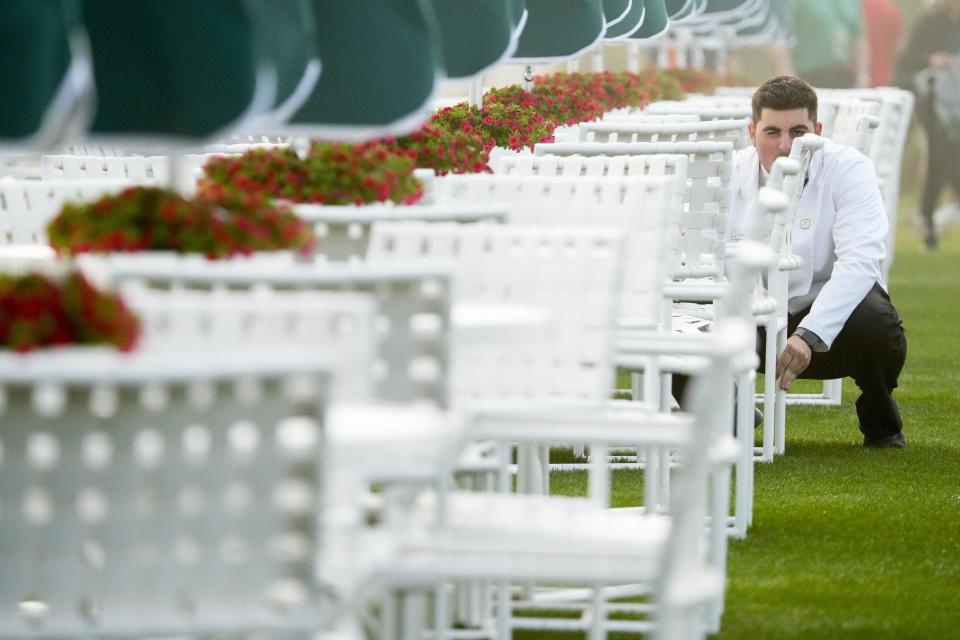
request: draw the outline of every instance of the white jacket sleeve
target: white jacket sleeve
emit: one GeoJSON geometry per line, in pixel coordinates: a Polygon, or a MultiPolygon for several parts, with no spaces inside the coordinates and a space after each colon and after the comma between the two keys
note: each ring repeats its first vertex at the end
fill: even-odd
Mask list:
{"type": "Polygon", "coordinates": [[[853,311],[876,283],[881,281],[880,263],[885,256],[885,241],[888,230],[888,222],[873,166],[865,157],[858,154],[856,161],[844,163],[844,173],[835,177],[834,201],[836,213],[832,235],[836,257],[832,272],[800,326],[817,334],[829,348],[853,311]]]}

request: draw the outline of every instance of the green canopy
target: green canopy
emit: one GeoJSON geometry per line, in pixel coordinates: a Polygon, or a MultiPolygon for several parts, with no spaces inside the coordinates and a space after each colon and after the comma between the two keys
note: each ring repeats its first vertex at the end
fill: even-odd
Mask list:
{"type": "Polygon", "coordinates": [[[265,43],[256,37],[257,13],[268,0],[211,0],[164,0],[160,2],[117,0],[83,0],[83,18],[91,43],[97,94],[97,108],[91,135],[104,138],[133,138],[140,144],[157,141],[164,145],[178,141],[193,141],[222,135],[275,106],[277,75],[268,58],[265,43]]]}
{"type": "Polygon", "coordinates": [[[2,79],[4,97],[0,102],[0,144],[26,149],[42,149],[62,140],[73,127],[86,127],[88,112],[85,108],[92,87],[91,65],[79,20],[79,6],[76,0],[0,0],[0,75],[2,79]]]}
{"type": "Polygon", "coordinates": [[[748,6],[759,4],[756,0],[709,0],[705,12],[705,16],[722,16],[731,13],[747,9],[748,6]]]}
{"type": "Polygon", "coordinates": [[[309,135],[335,140],[355,141],[383,136],[405,134],[416,128],[431,115],[431,101],[437,76],[442,74],[438,30],[430,6],[423,0],[313,0],[318,49],[323,65],[323,72],[309,97],[282,129],[287,133],[309,135]]]}
{"type": "Polygon", "coordinates": [[[449,78],[469,78],[482,73],[512,55],[517,40],[513,38],[515,8],[512,0],[431,0],[440,31],[443,65],[449,78]]]}
{"type": "Polygon", "coordinates": [[[515,28],[524,26],[526,20],[526,15],[527,13],[525,0],[507,0],[507,4],[511,14],[511,21],[515,28]]]}
{"type": "Polygon", "coordinates": [[[321,63],[316,45],[315,20],[310,0],[267,0],[257,6],[259,31],[262,35],[267,49],[267,54],[277,74],[277,88],[274,106],[269,115],[273,121],[284,122],[295,113],[307,98],[318,80],[321,70],[321,63]]]}
{"type": "Polygon", "coordinates": [[[643,0],[645,11],[644,20],[639,30],[630,37],[637,39],[649,39],[657,37],[665,33],[669,26],[670,22],[667,13],[664,0],[643,0]]]}
{"type": "Polygon", "coordinates": [[[625,42],[627,38],[635,34],[641,27],[644,21],[645,12],[643,0],[632,0],[626,14],[622,20],[613,26],[608,26],[604,39],[605,42],[625,42]]]}
{"type": "Polygon", "coordinates": [[[671,22],[684,22],[698,17],[704,12],[708,3],[707,0],[666,0],[665,4],[667,12],[671,22]]]}
{"type": "Polygon", "coordinates": [[[604,14],[605,24],[608,32],[611,27],[621,22],[627,15],[632,5],[632,0],[602,0],[602,9],[604,14]]]}
{"type": "Polygon", "coordinates": [[[511,21],[513,28],[511,50],[511,58],[515,52],[521,36],[525,28],[527,22],[528,14],[525,0],[506,0],[511,12],[511,21]]]}
{"type": "Polygon", "coordinates": [[[598,44],[605,34],[605,22],[601,0],[526,0],[528,19],[512,61],[526,63],[552,62],[576,57],[598,44]]]}

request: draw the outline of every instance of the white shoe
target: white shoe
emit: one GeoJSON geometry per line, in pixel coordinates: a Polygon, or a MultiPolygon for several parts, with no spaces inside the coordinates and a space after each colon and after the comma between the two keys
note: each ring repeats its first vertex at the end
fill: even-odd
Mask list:
{"type": "Polygon", "coordinates": [[[951,202],[937,209],[933,214],[934,225],[938,235],[942,233],[947,226],[960,222],[960,204],[955,202],[951,202]]]}

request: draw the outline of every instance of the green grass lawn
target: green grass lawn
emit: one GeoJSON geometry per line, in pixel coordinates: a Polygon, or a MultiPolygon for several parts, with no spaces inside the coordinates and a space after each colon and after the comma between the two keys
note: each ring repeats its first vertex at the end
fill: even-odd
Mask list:
{"type": "MultiPolygon", "coordinates": [[[[956,336],[960,306],[960,228],[955,229],[937,253],[925,253],[906,223],[898,233],[898,251],[890,285],[892,298],[904,322],[908,338],[908,356],[896,395],[901,407],[907,450],[863,450],[853,405],[857,391],[850,379],[845,380],[842,407],[788,407],[787,453],[771,464],[757,464],[754,524],[745,540],[732,542],[729,560],[727,606],[719,639],[851,639],[960,638],[960,368],[960,340],[956,336]]],[[[636,482],[627,472],[614,477],[614,503],[623,504],[638,500],[636,482]]],[[[585,492],[583,474],[565,474],[551,482],[558,493],[585,492]]],[[[549,634],[524,634],[523,638],[547,638],[549,634]]],[[[912,214],[912,208],[904,208],[903,218],[912,214]]]]}

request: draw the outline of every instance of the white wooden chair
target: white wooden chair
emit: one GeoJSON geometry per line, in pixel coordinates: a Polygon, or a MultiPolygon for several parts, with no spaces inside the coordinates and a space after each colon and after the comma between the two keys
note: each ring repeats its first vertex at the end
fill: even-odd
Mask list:
{"type": "MultiPolygon", "coordinates": [[[[647,419],[670,421],[677,418],[655,412],[637,414],[625,406],[595,399],[603,398],[611,378],[602,363],[610,347],[593,348],[581,338],[574,350],[581,362],[589,362],[590,375],[580,374],[558,388],[559,364],[565,358],[564,341],[552,341],[546,346],[552,352],[554,375],[540,371],[534,358],[516,370],[520,378],[513,382],[505,367],[513,364],[499,359],[499,369],[480,370],[476,383],[496,387],[493,391],[483,390],[484,403],[469,402],[464,405],[473,416],[473,435],[501,440],[540,442],[588,440],[594,459],[591,495],[595,503],[604,507],[608,503],[606,448],[609,444],[639,445],[647,419]],[[573,393],[575,386],[582,386],[583,391],[573,393]],[[598,370],[602,378],[599,386],[596,382],[598,370]],[[605,404],[610,409],[597,413],[605,404]]],[[[593,336],[601,313],[610,304],[574,293],[586,284],[595,297],[604,291],[614,299],[609,283],[604,288],[598,278],[610,268],[583,267],[546,270],[546,264],[562,244],[542,242],[538,248],[540,266],[529,263],[529,243],[504,242],[509,237],[537,237],[523,227],[444,228],[438,225],[422,226],[396,224],[376,226],[371,244],[371,260],[393,255],[407,258],[413,255],[458,257],[462,265],[456,270],[458,296],[505,295],[543,304],[542,296],[559,297],[547,307],[564,314],[563,323],[576,327],[575,334],[593,336]],[[526,275],[532,267],[545,271],[542,277],[532,278],[526,275]],[[577,300],[576,309],[571,308],[570,301],[577,300]],[[585,307],[591,308],[588,316],[584,316],[585,307]]],[[[416,566],[427,572],[421,562],[432,557],[444,560],[436,575],[462,579],[481,578],[500,579],[498,619],[502,633],[512,626],[542,628],[543,620],[507,617],[511,609],[506,589],[508,578],[582,582],[587,574],[571,575],[572,569],[559,568],[560,556],[554,556],[549,569],[533,564],[533,558],[522,561],[508,547],[515,534],[510,531],[497,536],[490,526],[476,525],[473,516],[487,513],[487,524],[493,526],[495,499],[448,494],[449,501],[427,511],[442,518],[446,514],[465,519],[451,533],[441,532],[441,555],[418,544],[416,566]],[[450,548],[458,539],[473,545],[486,538],[487,544],[475,550],[483,554],[481,561],[450,548]],[[470,527],[483,526],[480,534],[468,534],[470,527]]],[[[620,628],[601,617],[610,596],[627,592],[614,587],[593,593],[594,621],[591,634],[602,634],[609,628],[620,628]]],[[[722,574],[725,555],[725,525],[712,518],[710,559],[715,570],[722,574]]],[[[543,500],[526,497],[524,502],[506,501],[512,510],[527,513],[543,500]]],[[[557,227],[535,232],[543,238],[559,238],[573,230],[557,227]]],[[[574,246],[569,245],[563,262],[576,261],[583,247],[579,242],[574,246]]],[[[626,573],[587,580],[593,584],[623,582],[626,573]]],[[[413,578],[409,570],[394,569],[392,581],[402,584],[413,578]]],[[[548,524],[534,527],[546,550],[547,541],[541,531],[569,519],[564,516],[548,524]]],[[[583,608],[583,593],[566,593],[568,606],[583,608]]],[[[715,484],[714,504],[721,503],[726,514],[727,493],[715,490],[724,483],[715,484]]],[[[471,370],[486,366],[482,360],[470,358],[471,370]]],[[[524,553],[535,554],[535,548],[521,541],[524,553]]],[[[530,483],[521,476],[517,486],[524,491],[530,483]]],[[[584,620],[569,622],[570,628],[584,628],[584,620]]],[[[502,488],[510,487],[506,476],[501,481],[502,488]]],[[[714,595],[706,601],[718,607],[714,595]]],[[[582,544],[578,555],[589,553],[582,544]]],[[[659,441],[661,447],[671,447],[669,442],[659,441]]],[[[430,579],[428,572],[416,580],[430,579]]],[[[644,579],[636,572],[630,579],[644,579]]],[[[715,473],[712,465],[705,472],[715,473]]],[[[529,518],[523,526],[531,528],[529,518]]]]}
{"type": "Polygon", "coordinates": [[[880,107],[876,115],[880,120],[868,149],[867,156],[874,162],[890,225],[890,230],[887,241],[887,256],[882,266],[885,279],[889,280],[889,271],[894,259],[894,255],[901,169],[902,161],[913,109],[914,99],[912,92],[892,87],[883,87],[874,89],[834,90],[821,90],[818,94],[821,98],[822,103],[839,102],[835,99],[856,98],[862,100],[879,102],[880,107]]]}
{"type": "MultiPolygon", "coordinates": [[[[771,248],[778,253],[778,262],[770,268],[766,275],[766,290],[776,303],[776,309],[757,317],[757,323],[766,329],[766,351],[764,391],[756,398],[764,403],[765,409],[762,440],[762,446],[757,450],[758,460],[766,462],[772,461],[774,456],[785,452],[785,405],[791,395],[777,388],[774,372],[776,360],[784,348],[787,338],[788,277],[790,272],[802,267],[802,259],[792,254],[790,241],[797,206],[803,187],[812,154],[823,145],[823,139],[813,134],[808,134],[795,140],[789,158],[775,161],[767,186],[784,194],[788,204],[775,219],[771,235],[771,248]]],[[[823,384],[826,392],[840,381],[828,381],[823,384]]]]}
{"type": "MultiPolygon", "coordinates": [[[[513,213],[513,220],[523,220],[533,216],[531,221],[567,220],[564,211],[576,198],[569,197],[549,198],[548,184],[540,176],[571,176],[582,181],[586,190],[596,189],[586,175],[618,175],[668,174],[675,183],[674,189],[682,193],[686,186],[685,173],[688,156],[647,155],[643,156],[541,156],[512,159],[501,163],[500,170],[510,175],[524,176],[524,183],[498,182],[492,177],[449,177],[437,184],[437,197],[460,200],[486,197],[504,199],[514,196],[518,203],[513,213]],[[519,194],[524,189],[538,197],[521,198],[519,194]]],[[[731,525],[735,535],[744,535],[749,525],[753,446],[752,435],[753,412],[746,404],[752,392],[741,395],[741,427],[738,433],[744,437],[737,469],[737,490],[738,500],[731,525]]],[[[658,398],[660,390],[656,373],[662,367],[652,358],[642,368],[648,374],[643,377],[644,390],[641,395],[638,388],[635,397],[658,398]]],[[[669,306],[658,304],[648,307],[647,318],[651,315],[650,308],[656,309],[652,322],[631,322],[633,329],[656,330],[660,319],[663,329],[669,332],[670,323],[664,321],[663,308],[669,315],[669,306]]],[[[634,254],[629,260],[631,272],[642,272],[655,278],[658,270],[647,263],[657,254],[647,250],[641,255],[634,254]]],[[[765,303],[757,309],[770,318],[777,305],[765,303]]],[[[652,290],[659,291],[661,287],[655,281],[648,284],[652,290]]],[[[772,247],[779,252],[781,240],[777,240],[772,247]]],[[[631,366],[637,367],[637,358],[630,357],[631,366]]],[[[601,214],[584,214],[588,220],[601,214]]],[[[752,385],[743,380],[743,387],[752,389],[752,385]]],[[[773,433],[772,415],[769,432],[773,433]]],[[[671,360],[671,368],[677,364],[671,360]]]]}
{"type": "MultiPolygon", "coordinates": [[[[431,623],[439,637],[479,633],[510,639],[514,628],[534,628],[543,631],[586,631],[592,640],[605,638],[610,631],[653,633],[658,638],[704,638],[711,625],[707,611],[723,596],[724,570],[713,565],[703,551],[703,524],[711,498],[707,489],[712,466],[711,452],[724,435],[724,406],[729,407],[729,395],[718,384],[699,385],[694,424],[674,417],[672,424],[660,424],[666,415],[628,430],[635,440],[660,441],[681,448],[687,463],[679,473],[671,516],[623,514],[602,509],[595,500],[466,492],[419,495],[414,513],[415,527],[403,526],[394,562],[384,562],[379,577],[388,589],[432,588],[438,593],[431,623]],[[496,601],[489,614],[493,627],[448,632],[449,610],[439,583],[479,579],[495,583],[496,601]],[[552,598],[512,601],[510,585],[536,581],[580,587],[583,602],[564,602],[552,598]],[[646,584],[653,606],[610,602],[610,598],[628,593],[603,586],[626,582],[646,584]],[[520,607],[527,610],[560,609],[583,612],[579,618],[514,615],[520,607]],[[616,614],[627,613],[633,617],[616,619],[616,614]]],[[[731,362],[753,339],[744,325],[720,327],[713,337],[718,349],[705,375],[727,376],[731,362]]],[[[379,637],[395,638],[394,628],[417,629],[419,625],[404,618],[423,610],[391,603],[383,608],[391,617],[379,637]]],[[[594,447],[606,440],[624,438],[611,425],[596,428],[594,447]]],[[[607,480],[600,466],[591,470],[591,488],[605,485],[607,480]]],[[[570,426],[561,418],[549,430],[563,434],[570,426]]],[[[514,438],[517,429],[500,430],[501,437],[514,438]]],[[[498,434],[488,426],[487,435],[498,434]]]]}
{"type": "MultiPolygon", "coordinates": [[[[870,154],[875,132],[878,128],[880,121],[876,114],[880,113],[880,103],[873,101],[854,99],[844,99],[839,102],[832,130],[829,135],[823,134],[837,143],[852,146],[866,155],[870,154]]],[[[787,404],[810,405],[840,405],[842,401],[842,379],[824,381],[822,393],[794,393],[785,395],[787,404]]],[[[782,439],[778,439],[777,452],[782,453],[784,444],[782,439]]],[[[888,244],[893,243],[888,233],[888,244]]]]}
{"type": "Polygon", "coordinates": [[[64,204],[71,201],[79,202],[95,199],[105,195],[118,192],[132,185],[131,180],[109,179],[93,181],[80,179],[30,180],[0,179],[0,246],[19,245],[43,245],[47,243],[46,226],[60,211],[64,204]]]}
{"type": "Polygon", "coordinates": [[[327,364],[305,351],[298,354],[262,353],[253,358],[207,358],[195,353],[122,354],[85,348],[69,348],[46,353],[0,355],[4,401],[0,411],[0,441],[3,447],[0,481],[3,525],[0,529],[0,636],[44,638],[104,636],[119,638],[170,635],[280,633],[307,638],[326,627],[330,613],[320,606],[324,596],[313,576],[320,539],[319,522],[327,364]]]}

